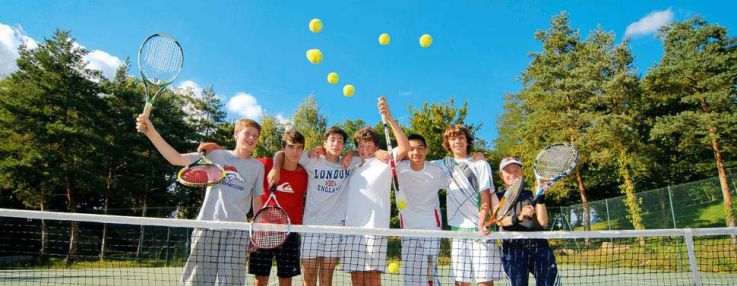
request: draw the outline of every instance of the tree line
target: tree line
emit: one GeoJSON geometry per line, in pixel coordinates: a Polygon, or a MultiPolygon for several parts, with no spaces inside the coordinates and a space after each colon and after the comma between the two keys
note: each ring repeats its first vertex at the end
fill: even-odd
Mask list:
{"type": "MultiPolygon", "coordinates": [[[[625,193],[631,221],[636,228],[641,228],[641,203],[634,195],[637,190],[719,176],[722,181],[726,225],[735,226],[727,176],[735,164],[734,150],[737,145],[737,46],[724,27],[708,23],[698,16],[663,27],[658,34],[664,45],[664,56],[642,75],[635,69],[628,39],[615,44],[615,34],[598,28],[582,39],[579,31],[572,28],[566,12],[552,18],[550,27],[533,35],[541,44],[541,50],[530,52],[531,62],[520,74],[522,90],[505,96],[504,111],[497,121],[499,136],[492,143],[477,139],[474,149],[486,153],[491,166],[496,166],[503,155],[520,155],[527,163],[526,174],[530,183],[534,177],[531,166],[538,151],[552,142],[575,143],[581,155],[579,165],[571,176],[551,190],[549,202],[556,206],[590,201],[625,193]]],[[[0,147],[0,207],[77,212],[112,213],[126,215],[195,217],[204,192],[176,184],[176,168],[169,165],[145,138],[135,132],[134,121],[143,106],[143,87],[141,79],[130,75],[129,61],[119,68],[112,79],[105,78],[99,71],[85,69],[84,55],[88,52],[76,44],[69,31],[57,31],[34,49],[19,47],[18,70],[0,81],[0,137],[5,138],[0,147]]],[[[232,122],[226,121],[223,106],[212,85],[199,94],[178,88],[169,89],[157,98],[152,120],[171,145],[179,151],[194,150],[201,141],[213,141],[232,148],[232,122]]],[[[409,106],[409,125],[403,127],[407,133],[424,135],[430,148],[428,159],[438,159],[447,155],[441,146],[443,129],[450,124],[465,124],[475,134],[483,124],[467,122],[468,102],[459,103],[452,98],[446,102],[425,102],[418,106],[409,106]]],[[[321,145],[322,135],[329,125],[314,96],[308,96],[295,110],[290,122],[284,123],[267,114],[259,120],[263,128],[254,157],[269,157],[280,148],[280,139],[285,130],[296,129],[305,135],[307,148],[321,145]]],[[[377,117],[373,123],[354,118],[335,124],[350,134],[366,125],[372,125],[381,133],[383,128],[377,117]]],[[[71,237],[77,236],[73,223],[71,237]]]]}

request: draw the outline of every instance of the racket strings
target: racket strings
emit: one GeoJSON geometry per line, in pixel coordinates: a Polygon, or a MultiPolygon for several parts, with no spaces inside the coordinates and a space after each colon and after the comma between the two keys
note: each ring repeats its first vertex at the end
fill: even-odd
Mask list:
{"type": "Polygon", "coordinates": [[[571,147],[562,145],[560,146],[555,146],[546,150],[541,156],[539,156],[535,163],[535,172],[540,178],[548,180],[553,178],[565,172],[576,161],[577,155],[576,151],[571,147]]]}
{"type": "Polygon", "coordinates": [[[173,81],[176,77],[182,65],[183,59],[183,55],[179,46],[174,39],[162,36],[157,36],[151,38],[146,41],[141,49],[142,62],[141,67],[144,76],[152,83],[156,85],[161,85],[173,81]]]}
{"type": "Polygon", "coordinates": [[[196,165],[184,168],[178,173],[178,181],[184,185],[194,187],[200,187],[216,185],[223,181],[225,177],[224,171],[216,165],[208,164],[206,165],[196,165]]]}
{"type": "Polygon", "coordinates": [[[280,245],[284,242],[289,234],[288,226],[289,220],[287,213],[281,209],[273,206],[267,206],[257,213],[253,220],[253,223],[264,224],[273,224],[280,225],[277,227],[270,227],[262,225],[254,226],[257,230],[252,233],[251,239],[255,246],[266,249],[278,247],[280,245]],[[285,226],[288,227],[285,229],[279,229],[285,226]]]}

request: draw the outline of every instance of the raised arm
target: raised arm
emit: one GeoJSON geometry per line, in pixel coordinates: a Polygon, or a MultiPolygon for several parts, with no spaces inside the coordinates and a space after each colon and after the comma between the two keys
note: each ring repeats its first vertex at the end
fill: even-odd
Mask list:
{"type": "Polygon", "coordinates": [[[395,160],[398,161],[402,160],[406,155],[409,149],[409,142],[406,135],[401,127],[393,117],[391,113],[387,102],[385,97],[380,97],[378,104],[378,107],[381,114],[385,116],[387,122],[391,127],[393,134],[397,141],[396,152],[396,156],[395,160]]]}
{"type": "Polygon", "coordinates": [[[170,164],[178,166],[185,166],[189,165],[190,161],[187,157],[181,154],[165,141],[161,135],[157,131],[147,116],[140,114],[136,121],[136,126],[137,130],[147,136],[148,139],[152,142],[155,147],[170,164]]]}

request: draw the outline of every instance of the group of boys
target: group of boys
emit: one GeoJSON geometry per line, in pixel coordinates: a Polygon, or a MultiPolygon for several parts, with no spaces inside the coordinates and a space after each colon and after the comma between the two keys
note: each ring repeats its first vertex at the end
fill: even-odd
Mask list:
{"type": "MultiPolygon", "coordinates": [[[[385,99],[381,97],[377,107],[390,126],[397,143],[391,154],[379,149],[379,135],[372,127],[363,127],[353,137],[357,150],[342,156],[348,135],[338,127],[332,127],[324,133],[322,146],[304,153],[304,137],[297,131],[287,131],[282,138],[282,149],[272,158],[254,160],[250,155],[257,143],[262,128],[257,122],[247,119],[237,121],[234,128],[235,150],[224,150],[212,144],[207,147],[209,159],[227,170],[226,180],[208,188],[197,220],[228,221],[246,221],[248,211],[258,212],[267,196],[264,191],[275,185],[277,199],[288,214],[293,224],[371,228],[389,228],[391,206],[390,198],[393,173],[390,157],[396,162],[396,173],[398,184],[397,201],[401,201],[399,216],[401,228],[438,230],[442,227],[438,190],[447,189],[447,221],[453,230],[489,233],[485,219],[498,204],[497,196],[493,194],[492,172],[488,162],[468,157],[474,140],[467,128],[457,124],[449,126],[443,134],[443,148],[453,155],[430,163],[426,159],[429,149],[424,138],[417,134],[406,135],[393,117],[385,99]]],[[[216,281],[223,285],[245,285],[247,254],[251,251],[247,272],[255,276],[256,285],[267,285],[274,258],[277,262],[277,273],[280,285],[291,285],[291,278],[301,274],[305,285],[331,285],[334,271],[339,261],[343,270],[350,272],[353,285],[379,285],[386,265],[387,237],[371,235],[342,235],[327,233],[292,233],[281,247],[270,250],[249,248],[248,232],[240,230],[219,230],[197,229],[192,233],[192,248],[182,276],[185,285],[212,285],[216,281]]],[[[539,285],[554,285],[556,279],[555,260],[545,240],[531,240],[518,243],[504,241],[504,258],[493,240],[454,239],[452,243],[451,270],[457,285],[469,285],[474,281],[480,285],[493,285],[493,281],[503,279],[505,272],[516,285],[526,285],[528,272],[533,272],[539,285]],[[525,245],[543,246],[543,251],[529,252],[525,245]],[[536,263],[538,255],[546,255],[546,259],[536,263]]],[[[441,238],[403,238],[402,243],[402,271],[405,285],[428,285],[427,269],[432,268],[432,285],[439,285],[437,265],[441,238]]],[[[511,213],[497,222],[501,228],[518,231],[541,230],[547,223],[547,213],[543,204],[529,206],[533,194],[526,191],[511,213]]],[[[199,159],[198,153],[180,154],[160,136],[146,116],[142,115],[137,118],[137,129],[148,137],[167,161],[174,165],[185,166],[199,159]]],[[[522,160],[505,158],[499,166],[505,184],[521,176],[522,160]]]]}

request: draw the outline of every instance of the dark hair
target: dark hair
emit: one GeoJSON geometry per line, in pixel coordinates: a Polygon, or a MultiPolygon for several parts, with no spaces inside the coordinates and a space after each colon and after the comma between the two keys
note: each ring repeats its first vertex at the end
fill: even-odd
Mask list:
{"type": "Polygon", "coordinates": [[[468,144],[466,150],[470,154],[474,139],[467,128],[460,124],[454,124],[447,127],[443,135],[443,141],[442,145],[446,151],[451,151],[450,146],[448,141],[450,137],[454,137],[462,135],[465,136],[466,140],[468,144]]]}
{"type": "Polygon", "coordinates": [[[293,143],[303,144],[304,146],[305,140],[305,139],[303,135],[299,132],[295,130],[289,130],[284,133],[281,139],[281,143],[282,147],[284,149],[289,142],[293,143]]]}
{"type": "Polygon", "coordinates": [[[359,144],[359,142],[371,141],[372,142],[378,147],[379,143],[379,136],[377,132],[371,127],[367,126],[368,127],[364,127],[357,131],[354,135],[354,141],[356,148],[359,144]]]}
{"type": "Polygon", "coordinates": [[[422,135],[416,134],[410,134],[408,137],[408,141],[416,140],[421,142],[425,148],[426,147],[427,147],[426,141],[424,137],[422,135]]]}
{"type": "Polygon", "coordinates": [[[333,126],[325,131],[323,135],[323,142],[325,142],[330,135],[335,134],[341,135],[343,138],[344,144],[346,141],[348,136],[346,132],[340,128],[336,126],[333,126]]]}

